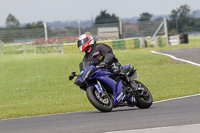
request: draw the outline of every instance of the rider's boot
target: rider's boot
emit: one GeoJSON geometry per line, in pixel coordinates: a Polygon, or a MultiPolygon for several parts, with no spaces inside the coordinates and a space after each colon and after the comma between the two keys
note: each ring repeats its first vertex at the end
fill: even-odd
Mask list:
{"type": "Polygon", "coordinates": [[[133,81],[129,80],[128,84],[127,82],[128,86],[126,89],[127,93],[128,98],[129,97],[135,92],[138,90],[138,85],[133,81]]]}
{"type": "Polygon", "coordinates": [[[129,86],[132,88],[133,92],[137,91],[138,89],[138,85],[134,82],[136,81],[133,81],[129,80],[129,86]]]}
{"type": "Polygon", "coordinates": [[[128,97],[132,95],[132,94],[138,90],[138,85],[134,82],[136,81],[131,80],[127,75],[125,78],[127,80],[125,80],[127,84],[128,85],[126,89],[127,93],[127,95],[128,97]]]}

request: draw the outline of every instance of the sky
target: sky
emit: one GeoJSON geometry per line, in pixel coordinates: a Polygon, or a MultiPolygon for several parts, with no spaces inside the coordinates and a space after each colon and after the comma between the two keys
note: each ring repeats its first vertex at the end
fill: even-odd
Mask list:
{"type": "Polygon", "coordinates": [[[99,15],[101,10],[107,10],[108,13],[113,14],[113,13],[120,18],[124,18],[139,17],[140,14],[144,12],[148,12],[154,15],[166,15],[170,14],[173,9],[176,9],[185,4],[189,5],[192,10],[200,10],[200,0],[0,0],[0,26],[5,26],[6,19],[9,13],[13,15],[18,19],[20,23],[29,23],[41,21],[48,22],[58,21],[75,20],[89,20],[93,19],[98,15],[99,15]]]}

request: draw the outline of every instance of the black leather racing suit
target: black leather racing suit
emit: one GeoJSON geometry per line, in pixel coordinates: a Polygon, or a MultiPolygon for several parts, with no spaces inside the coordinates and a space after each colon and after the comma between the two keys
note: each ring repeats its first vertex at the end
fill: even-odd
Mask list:
{"type": "MultiPolygon", "coordinates": [[[[99,44],[94,44],[92,47],[92,49],[90,53],[86,53],[83,59],[83,61],[92,61],[94,65],[98,65],[104,62],[108,67],[111,67],[111,72],[115,74],[116,75],[120,75],[120,69],[121,65],[122,64],[118,63],[118,60],[113,53],[112,48],[109,46],[105,44],[101,43],[99,44]],[[101,54],[97,57],[93,59],[92,56],[95,52],[96,52],[99,51],[100,53],[101,54]]],[[[125,82],[127,82],[128,85],[135,90],[137,89],[137,87],[134,81],[132,81],[127,77],[129,76],[125,74],[122,78],[125,82]]]]}
{"type": "Polygon", "coordinates": [[[93,61],[94,65],[98,65],[102,62],[106,62],[104,63],[108,65],[106,66],[110,66],[114,63],[117,63],[118,61],[118,60],[113,53],[112,48],[109,46],[105,44],[101,43],[97,44],[94,44],[92,47],[92,49],[90,53],[86,53],[83,59],[83,61],[91,61],[89,60],[93,61]],[[95,52],[99,51],[100,53],[101,54],[97,57],[93,59],[92,60],[92,56],[95,52]]]}

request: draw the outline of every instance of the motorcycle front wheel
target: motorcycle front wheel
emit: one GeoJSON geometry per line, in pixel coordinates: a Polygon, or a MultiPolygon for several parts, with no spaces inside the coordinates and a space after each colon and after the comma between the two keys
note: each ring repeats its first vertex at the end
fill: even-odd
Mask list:
{"type": "Polygon", "coordinates": [[[113,107],[113,101],[110,97],[109,95],[106,95],[102,98],[100,94],[94,86],[89,86],[86,90],[87,97],[92,105],[97,109],[102,112],[108,112],[112,111],[113,107]]]}
{"type": "Polygon", "coordinates": [[[136,100],[137,98],[137,101],[136,106],[141,109],[145,109],[150,107],[151,106],[153,102],[153,98],[150,92],[146,86],[140,82],[136,80],[134,80],[138,86],[138,87],[142,87],[144,90],[141,95],[137,96],[136,100]]]}

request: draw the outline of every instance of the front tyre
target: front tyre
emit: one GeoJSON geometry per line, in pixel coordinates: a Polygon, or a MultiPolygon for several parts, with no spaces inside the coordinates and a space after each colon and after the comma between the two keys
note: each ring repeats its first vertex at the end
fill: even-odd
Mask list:
{"type": "Polygon", "coordinates": [[[94,86],[89,86],[86,90],[87,97],[92,105],[97,109],[102,112],[110,112],[112,110],[113,106],[113,101],[110,97],[110,96],[107,95],[103,98],[102,98],[97,90],[94,86]]]}
{"type": "Polygon", "coordinates": [[[135,80],[135,81],[139,88],[140,87],[144,89],[141,95],[137,96],[137,101],[136,106],[141,109],[145,109],[150,107],[152,105],[153,101],[153,100],[152,96],[150,92],[145,85],[140,82],[135,80]]]}

